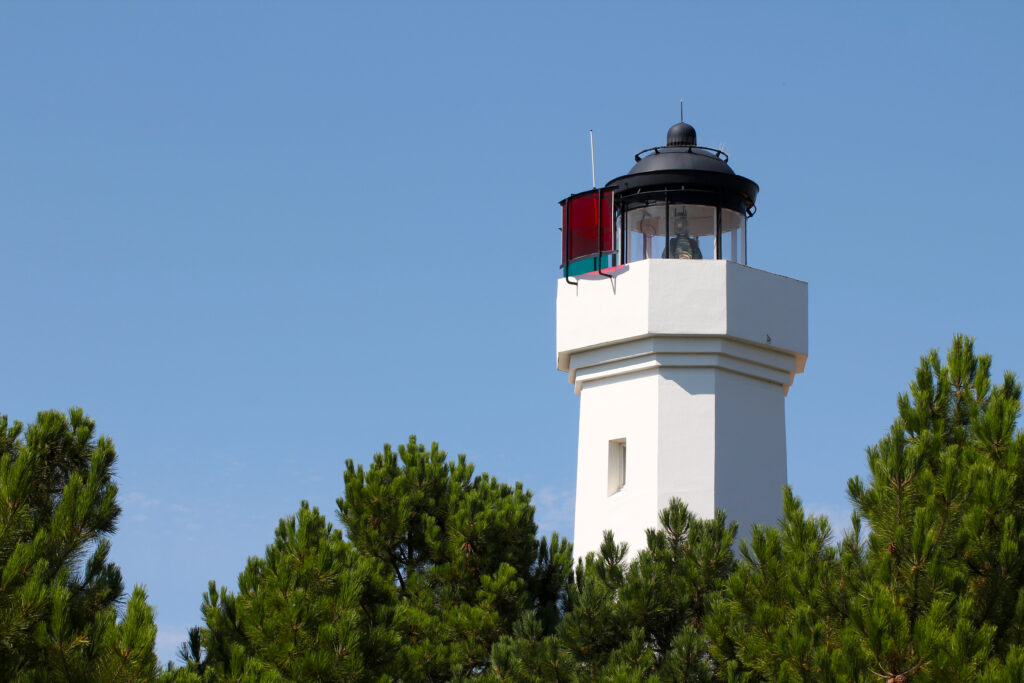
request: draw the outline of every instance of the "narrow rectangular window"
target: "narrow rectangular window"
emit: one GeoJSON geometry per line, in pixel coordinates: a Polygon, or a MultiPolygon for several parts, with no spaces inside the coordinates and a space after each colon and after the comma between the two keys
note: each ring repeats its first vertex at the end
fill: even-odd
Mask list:
{"type": "Polygon", "coordinates": [[[626,443],[625,439],[609,440],[608,465],[608,496],[612,495],[622,489],[626,482],[626,443]]]}

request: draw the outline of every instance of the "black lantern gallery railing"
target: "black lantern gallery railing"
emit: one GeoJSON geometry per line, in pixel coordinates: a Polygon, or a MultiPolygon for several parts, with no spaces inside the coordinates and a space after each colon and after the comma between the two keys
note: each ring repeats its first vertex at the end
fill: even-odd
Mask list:
{"type": "Polygon", "coordinates": [[[689,259],[724,259],[747,265],[747,219],[754,215],[758,187],[753,181],[735,174],[728,165],[728,158],[722,151],[696,146],[696,132],[688,124],[678,123],[668,131],[668,145],[645,150],[636,156],[636,164],[630,172],[609,182],[605,187],[573,195],[562,200],[562,269],[564,278],[592,272],[608,275],[623,264],[651,258],[689,259]]]}

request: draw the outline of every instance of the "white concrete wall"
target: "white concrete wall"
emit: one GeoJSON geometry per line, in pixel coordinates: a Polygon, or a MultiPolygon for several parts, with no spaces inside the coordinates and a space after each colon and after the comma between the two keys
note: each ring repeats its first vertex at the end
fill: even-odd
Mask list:
{"type": "Polygon", "coordinates": [[[716,379],[715,465],[715,507],[726,511],[729,518],[740,522],[741,537],[749,537],[750,524],[774,524],[782,515],[782,489],[787,479],[785,417],[784,396],[780,385],[729,372],[718,372],[716,379]]]}
{"type": "Polygon", "coordinates": [[[581,276],[576,287],[559,278],[556,311],[557,368],[568,371],[570,355],[580,351],[650,336],[666,335],[726,337],[790,354],[797,360],[795,373],[802,372],[808,349],[807,306],[807,286],[804,282],[723,260],[684,260],[652,259],[626,265],[613,279],[598,275],[581,276]]]}
{"type": "Polygon", "coordinates": [[[605,529],[614,529],[617,542],[627,542],[632,550],[646,547],[645,530],[657,513],[658,468],[658,391],[660,379],[655,371],[632,375],[628,382],[601,380],[590,383],[581,396],[574,546],[594,550],[599,549],[605,529]],[[625,486],[610,497],[607,492],[607,473],[609,441],[625,438],[627,446],[627,469],[625,486]]]}
{"type": "Polygon", "coordinates": [[[747,532],[751,523],[773,523],[781,512],[781,488],[786,481],[784,396],[795,375],[803,370],[807,352],[807,284],[726,261],[650,260],[632,264],[612,278],[585,275],[576,286],[559,282],[557,309],[558,368],[567,372],[581,400],[574,546],[577,557],[599,548],[605,528],[614,530],[617,542],[628,542],[633,555],[646,545],[645,529],[656,526],[658,513],[672,497],[679,497],[699,516],[708,517],[721,507],[747,532]],[[627,440],[627,480],[623,490],[608,496],[608,441],[627,440]]]}
{"type": "MultiPolygon", "coordinates": [[[[665,508],[672,497],[681,498],[696,515],[703,517],[713,516],[715,509],[715,433],[714,426],[716,417],[715,369],[708,367],[691,368],[665,368],[659,383],[658,490],[657,495],[657,511],[665,508]]],[[[647,520],[645,526],[657,527],[657,517],[647,520]]]]}

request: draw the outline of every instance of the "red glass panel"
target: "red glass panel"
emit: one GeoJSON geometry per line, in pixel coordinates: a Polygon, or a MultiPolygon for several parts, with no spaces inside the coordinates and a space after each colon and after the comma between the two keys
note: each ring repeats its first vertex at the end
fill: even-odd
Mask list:
{"type": "Polygon", "coordinates": [[[611,252],[614,248],[614,212],[613,191],[595,190],[594,191],[570,197],[562,201],[562,226],[563,232],[562,265],[586,257],[611,252]]]}

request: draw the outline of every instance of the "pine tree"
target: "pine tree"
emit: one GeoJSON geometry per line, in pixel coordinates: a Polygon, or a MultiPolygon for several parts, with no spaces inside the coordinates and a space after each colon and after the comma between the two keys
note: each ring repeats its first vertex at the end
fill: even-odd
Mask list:
{"type": "Polygon", "coordinates": [[[290,680],[295,681],[372,680],[383,669],[398,647],[389,625],[395,592],[378,563],[355,553],[317,510],[303,502],[298,514],[281,521],[264,558],[251,558],[240,576],[237,595],[211,583],[203,599],[202,611],[206,626],[202,643],[207,655],[201,661],[192,637],[184,647],[186,671],[203,675],[212,680],[290,680]]]}
{"type": "Polygon", "coordinates": [[[795,498],[787,492],[785,517],[779,528],[756,529],[749,545],[741,546],[742,561],[715,607],[709,628],[715,658],[731,666],[733,675],[752,681],[885,681],[894,683],[960,681],[1018,681],[1024,666],[1024,652],[1021,648],[1024,619],[1024,471],[1024,439],[1016,426],[1022,387],[1009,372],[998,386],[991,381],[991,358],[975,354],[971,338],[956,336],[943,364],[935,350],[923,358],[908,392],[897,399],[898,415],[887,435],[868,450],[869,480],[851,479],[848,491],[854,506],[853,527],[838,547],[830,545],[830,530],[825,520],[805,515],[795,498]]]}
{"type": "Polygon", "coordinates": [[[697,520],[680,501],[671,501],[634,561],[627,563],[628,549],[607,532],[603,545],[572,570],[570,544],[555,536],[537,541],[529,492],[474,473],[463,456],[451,462],[435,445],[428,450],[415,441],[377,454],[368,469],[347,462],[344,497],[337,500],[344,536],[307,505],[281,525],[264,558],[253,558],[240,578],[238,594],[212,585],[203,601],[205,628],[182,649],[185,666],[170,675],[180,681],[372,680],[633,681],[651,680],[744,683],[806,681],[913,683],[956,681],[1024,681],[1024,437],[1017,427],[1022,388],[1011,373],[994,385],[989,357],[975,354],[970,338],[956,336],[944,362],[935,351],[924,357],[908,392],[898,397],[894,426],[868,453],[869,479],[851,479],[852,527],[837,543],[827,520],[806,513],[792,491],[784,490],[784,514],[777,526],[754,527],[749,540],[736,543],[736,525],[719,512],[712,520],[697,520]]]}
{"type": "Polygon", "coordinates": [[[529,493],[519,484],[508,486],[487,475],[475,476],[464,455],[451,462],[435,443],[428,451],[413,438],[396,452],[386,445],[367,471],[348,461],[345,476],[346,496],[338,501],[339,515],[350,541],[359,553],[376,558],[389,567],[403,606],[397,613],[394,627],[402,642],[393,672],[396,676],[410,680],[445,680],[473,675],[487,668],[491,644],[509,632],[522,610],[530,605],[544,610],[546,601],[558,600],[558,589],[551,590],[552,562],[571,567],[568,545],[561,546],[561,556],[540,555],[529,493]]]}
{"type": "Polygon", "coordinates": [[[648,530],[647,545],[632,563],[626,562],[627,546],[615,542],[613,534],[607,531],[599,553],[591,553],[578,568],[565,603],[564,616],[552,635],[545,635],[534,613],[524,614],[511,635],[503,638],[493,647],[491,680],[640,681],[655,679],[678,681],[711,681],[714,672],[703,627],[713,601],[734,565],[732,546],[737,527],[721,514],[710,520],[697,520],[679,500],[673,500],[660,516],[660,528],[648,530]]]}
{"type": "Polygon", "coordinates": [[[898,417],[888,435],[867,452],[871,481],[851,480],[849,490],[856,514],[870,525],[863,576],[849,603],[849,626],[844,651],[849,662],[860,662],[882,679],[925,681],[973,680],[981,671],[1012,654],[1019,656],[1024,610],[1024,480],[1022,476],[1024,438],[1016,427],[1022,388],[1012,373],[1006,373],[1001,384],[992,385],[990,356],[975,354],[971,338],[956,336],[943,364],[935,350],[923,359],[908,393],[898,397],[898,417]]]}
{"type": "Polygon", "coordinates": [[[120,621],[116,615],[125,590],[119,568],[109,561],[110,542],[119,514],[113,477],[116,454],[109,437],[95,437],[95,423],[75,407],[65,415],[56,411],[42,412],[22,436],[23,424],[0,415],[0,679],[16,681],[152,680],[156,674],[154,614],[141,587],[135,588],[120,621]]]}
{"type": "Polygon", "coordinates": [[[799,501],[787,487],[784,491],[784,514],[777,527],[754,526],[749,541],[740,542],[740,559],[721,593],[715,597],[707,631],[720,680],[727,680],[729,670],[738,681],[824,681],[837,680],[832,671],[832,659],[840,648],[850,572],[859,572],[862,562],[856,540],[842,546],[852,552],[844,553],[832,543],[831,530],[827,519],[806,515],[799,501]]]}
{"type": "Polygon", "coordinates": [[[544,630],[535,613],[528,613],[492,649],[490,680],[583,681],[598,680],[761,681],[882,681],[888,683],[1024,681],[1024,456],[1024,438],[1017,427],[1022,388],[1012,374],[993,384],[990,357],[975,354],[972,340],[958,335],[943,362],[935,351],[924,357],[908,392],[897,398],[898,415],[887,435],[868,450],[869,480],[851,479],[848,490],[854,509],[851,529],[836,543],[827,519],[807,514],[789,489],[784,490],[784,515],[776,526],[755,527],[748,541],[740,541],[738,562],[731,556],[735,529],[720,513],[714,520],[696,521],[678,501],[662,512],[660,529],[648,531],[647,545],[630,564],[624,560],[628,551],[607,532],[602,548],[579,567],[554,634],[544,630]]]}
{"type": "Polygon", "coordinates": [[[451,680],[481,675],[489,666],[492,644],[511,632],[524,610],[534,610],[538,629],[552,628],[562,611],[571,571],[571,546],[556,537],[538,542],[529,491],[475,473],[463,455],[453,461],[435,444],[428,450],[413,438],[395,451],[387,444],[368,468],[346,463],[345,495],[336,501],[344,535],[304,502],[297,515],[282,521],[263,558],[252,558],[240,576],[237,594],[212,584],[203,599],[203,625],[198,646],[192,637],[183,647],[183,667],[168,673],[172,681],[260,680],[302,681],[367,680],[451,680]]]}

